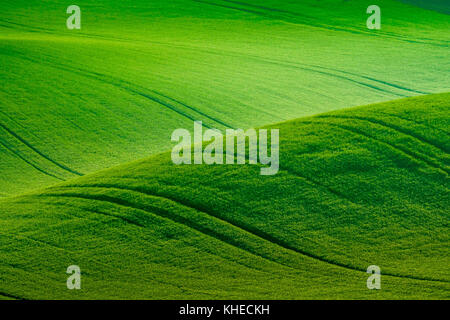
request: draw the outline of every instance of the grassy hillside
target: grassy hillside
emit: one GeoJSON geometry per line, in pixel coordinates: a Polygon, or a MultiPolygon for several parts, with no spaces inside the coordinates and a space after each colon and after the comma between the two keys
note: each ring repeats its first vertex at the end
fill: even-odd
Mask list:
{"type": "Polygon", "coordinates": [[[258,299],[339,298],[363,299],[394,298],[450,298],[449,256],[449,151],[450,147],[448,114],[450,97],[450,93],[406,99],[317,115],[270,126],[280,129],[280,172],[274,176],[260,176],[258,165],[172,165],[169,152],[66,182],[28,195],[0,200],[0,295],[6,298],[66,298],[231,299],[235,298],[258,299]],[[67,290],[65,269],[72,264],[79,265],[82,271],[82,290],[67,290]],[[382,290],[366,289],[366,268],[373,264],[381,266],[382,290]]]}
{"type": "Polygon", "coordinates": [[[230,127],[248,128],[346,107],[429,93],[450,91],[448,71],[449,16],[392,0],[377,1],[382,9],[382,30],[371,31],[366,28],[366,9],[373,1],[309,0],[304,1],[158,0],[77,1],[82,13],[81,30],[67,30],[66,2],[51,0],[45,1],[5,0],[0,11],[0,160],[0,196],[12,195],[167,150],[172,129],[191,126],[192,120],[202,120],[207,125],[221,128],[230,127]]]}

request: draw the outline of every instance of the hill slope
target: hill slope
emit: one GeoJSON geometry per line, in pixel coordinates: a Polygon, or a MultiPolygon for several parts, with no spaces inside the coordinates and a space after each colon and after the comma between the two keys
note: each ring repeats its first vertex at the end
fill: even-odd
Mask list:
{"type": "Polygon", "coordinates": [[[366,27],[366,9],[371,1],[312,0],[296,1],[154,0],[78,1],[82,14],[81,30],[67,30],[67,3],[54,0],[45,1],[5,0],[0,11],[0,157],[0,196],[12,195],[132,160],[139,159],[169,148],[170,134],[174,128],[189,127],[194,118],[214,127],[248,128],[345,107],[450,90],[448,74],[449,16],[390,0],[377,1],[382,9],[382,30],[369,31],[366,27]]]}
{"type": "Polygon", "coordinates": [[[280,129],[280,172],[274,176],[261,176],[257,165],[173,165],[167,153],[79,178],[32,194],[0,200],[0,296],[12,298],[138,298],[161,299],[244,298],[248,299],[349,298],[450,298],[449,251],[449,121],[450,93],[401,100],[304,118],[271,126],[280,129]],[[66,268],[74,263],[82,269],[82,290],[69,291],[65,288],[66,268]],[[365,269],[372,264],[381,266],[383,290],[367,290],[365,269]]]}

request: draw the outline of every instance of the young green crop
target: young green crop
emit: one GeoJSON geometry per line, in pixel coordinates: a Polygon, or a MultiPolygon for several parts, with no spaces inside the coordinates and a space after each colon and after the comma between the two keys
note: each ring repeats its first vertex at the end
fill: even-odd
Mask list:
{"type": "Polygon", "coordinates": [[[153,0],[76,1],[81,10],[81,30],[69,30],[66,26],[68,4],[60,1],[2,0],[0,15],[0,75],[1,83],[0,106],[0,193],[12,195],[34,189],[170,149],[170,133],[177,128],[191,128],[194,119],[222,130],[228,127],[245,129],[346,107],[429,93],[449,91],[448,70],[449,16],[391,0],[376,1],[381,8],[382,30],[368,30],[366,26],[366,9],[373,1],[310,0],[298,1],[153,0]]]}
{"type": "Polygon", "coordinates": [[[450,290],[448,267],[449,234],[448,225],[450,203],[448,181],[450,140],[448,111],[450,94],[439,94],[344,110],[272,125],[280,130],[280,171],[275,176],[261,176],[257,165],[173,165],[169,152],[76,179],[28,195],[0,200],[0,296],[31,299],[109,299],[317,299],[448,299],[450,290]],[[82,277],[82,290],[67,290],[65,286],[67,265],[80,265],[82,277]],[[368,265],[381,267],[381,290],[368,290],[366,286],[368,265]]]}

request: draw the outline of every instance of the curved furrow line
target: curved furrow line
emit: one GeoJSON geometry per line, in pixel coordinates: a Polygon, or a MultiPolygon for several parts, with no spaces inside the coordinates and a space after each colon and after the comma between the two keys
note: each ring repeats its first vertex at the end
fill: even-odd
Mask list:
{"type": "MultiPolygon", "coordinates": [[[[51,203],[52,206],[60,206],[64,208],[70,207],[93,213],[100,215],[108,216],[109,217],[116,218],[127,223],[133,224],[141,228],[148,228],[148,226],[139,223],[126,218],[122,216],[110,214],[102,211],[96,210],[82,206],[71,205],[67,204],[51,203]]],[[[269,271],[262,269],[264,268],[259,268],[255,266],[246,264],[236,260],[233,261],[233,262],[240,265],[250,269],[260,271],[258,272],[268,273],[269,271]]],[[[201,250],[225,260],[225,258],[210,250],[204,250],[207,248],[202,248],[201,250]]],[[[54,197],[64,198],[64,196],[58,195],[54,197]]],[[[79,219],[91,220],[87,218],[83,217],[79,219]]],[[[48,195],[44,195],[44,197],[51,197],[48,195]]],[[[138,209],[134,209],[136,210],[145,211],[138,209]]],[[[275,261],[270,261],[273,262],[275,261]]]]}
{"type": "MultiPolygon", "coordinates": [[[[362,204],[355,202],[344,194],[336,190],[309,177],[302,175],[298,172],[294,171],[290,168],[282,166],[281,165],[278,172],[285,172],[303,180],[307,183],[318,188],[323,189],[328,193],[329,193],[341,200],[346,201],[356,206],[361,206],[362,204]]],[[[117,185],[101,183],[96,183],[85,185],[75,184],[71,183],[64,186],[65,187],[71,187],[82,188],[89,187],[112,188],[117,188],[117,185]]],[[[142,188],[138,188],[130,187],[125,190],[129,190],[144,193],[143,191],[148,189],[142,188]]],[[[259,164],[251,164],[254,166],[263,167],[263,165],[259,164]]],[[[235,161],[239,155],[234,154],[235,161]]],[[[239,203],[235,202],[234,205],[239,205],[239,203]]],[[[228,155],[225,151],[223,155],[228,155]]],[[[155,195],[154,193],[150,195],[155,195]]]]}
{"type": "Polygon", "coordinates": [[[6,28],[9,29],[15,30],[18,29],[11,26],[9,26],[5,24],[0,23],[0,27],[6,28]]]}
{"type": "MultiPolygon", "coordinates": [[[[149,95],[145,93],[135,90],[131,88],[128,88],[121,86],[120,87],[129,91],[130,92],[134,93],[159,104],[166,107],[182,116],[187,118],[192,121],[194,121],[198,120],[190,115],[179,110],[172,105],[161,100],[155,97],[149,95]]],[[[211,126],[205,123],[203,125],[206,127],[211,128],[211,126]]]]}
{"type": "MultiPolygon", "coordinates": [[[[336,74],[325,71],[324,70],[334,71],[368,80],[382,84],[392,88],[399,89],[410,92],[420,94],[430,94],[428,93],[413,89],[408,88],[371,77],[358,74],[337,69],[324,67],[315,65],[305,64],[295,62],[263,57],[256,55],[244,55],[239,53],[231,52],[227,52],[226,54],[231,56],[238,57],[242,57],[254,59],[262,62],[274,64],[287,67],[293,67],[302,70],[328,75],[332,77],[336,77],[344,80],[351,81],[364,86],[381,91],[387,92],[398,96],[405,97],[409,96],[401,94],[395,92],[386,90],[345,76],[341,76],[336,74]],[[321,70],[310,69],[312,68],[321,69],[321,70]]],[[[214,54],[223,54],[223,52],[219,53],[214,54]]],[[[211,53],[214,52],[204,50],[211,53]]]]}
{"type": "MultiPolygon", "coordinates": [[[[286,167],[280,165],[279,172],[286,172],[304,180],[310,184],[326,190],[329,193],[333,194],[338,198],[346,201],[352,204],[358,206],[363,205],[355,202],[344,194],[336,190],[309,177],[302,175],[298,172],[294,171],[290,168],[286,167]]],[[[298,124],[316,124],[318,123],[333,126],[346,131],[356,134],[362,135],[365,137],[390,146],[403,154],[412,158],[417,161],[421,161],[420,159],[416,159],[414,155],[411,155],[396,146],[375,138],[371,136],[351,130],[350,127],[342,126],[334,124],[328,122],[316,121],[302,121],[298,124]]],[[[431,162],[433,164],[433,168],[443,171],[448,174],[447,170],[435,165],[431,162]]],[[[422,161],[429,165],[431,165],[424,160],[422,161]]],[[[263,165],[256,164],[261,167],[263,165]]],[[[235,158],[237,157],[235,154],[235,158]]]]}
{"type": "Polygon", "coordinates": [[[382,115],[384,115],[396,118],[410,122],[429,128],[440,132],[444,134],[450,138],[450,133],[442,129],[431,125],[427,123],[420,122],[409,118],[400,116],[401,115],[389,113],[377,110],[372,110],[371,112],[382,115]]]}
{"type": "MultiPolygon", "coordinates": [[[[85,211],[86,211],[100,215],[101,215],[117,219],[129,224],[131,224],[141,228],[145,228],[145,225],[141,224],[138,222],[119,215],[116,215],[108,213],[93,209],[84,207],[80,207],[85,211]]],[[[70,207],[81,208],[76,206],[65,204],[64,207],[70,207]]]]}
{"type": "MultiPolygon", "coordinates": [[[[247,54],[243,54],[236,52],[224,50],[219,52],[212,50],[205,49],[197,46],[176,45],[167,45],[175,48],[179,48],[200,51],[209,54],[219,56],[226,56],[235,58],[239,58],[261,62],[265,64],[270,64],[280,66],[286,68],[307,71],[313,73],[319,73],[313,69],[301,68],[299,64],[294,63],[287,61],[266,58],[255,55],[247,54]]],[[[344,102],[340,98],[324,93],[320,91],[315,88],[310,88],[300,83],[298,85],[302,87],[302,90],[311,92],[315,95],[318,95],[331,100],[344,102]]],[[[400,95],[394,92],[389,92],[395,95],[403,97],[407,96],[400,95]]],[[[366,86],[365,83],[357,82],[359,84],[366,86]]],[[[333,74],[326,74],[332,77],[334,77],[333,74]]],[[[350,80],[350,78],[346,78],[345,80],[350,80]]]]}
{"type": "Polygon", "coordinates": [[[441,146],[433,141],[426,138],[420,135],[418,135],[414,132],[395,125],[391,124],[379,119],[375,119],[371,118],[356,116],[332,115],[318,115],[317,118],[331,118],[352,119],[366,121],[375,124],[388,128],[401,133],[405,135],[409,136],[425,144],[431,145],[431,146],[436,148],[445,153],[450,153],[450,147],[441,146]]]}
{"type": "MultiPolygon", "coordinates": [[[[213,238],[241,250],[268,261],[294,270],[299,270],[293,266],[277,261],[266,255],[260,254],[253,249],[241,247],[242,243],[237,241],[236,239],[228,235],[217,232],[213,228],[209,228],[204,225],[195,222],[166,210],[162,208],[150,205],[136,204],[130,201],[106,195],[94,195],[72,192],[63,192],[61,193],[46,193],[39,195],[45,197],[64,197],[91,200],[104,202],[124,207],[130,209],[141,211],[147,214],[154,215],[164,219],[170,220],[174,223],[187,227],[200,233],[213,238]]],[[[106,188],[109,190],[115,190],[138,193],[144,196],[169,200],[179,206],[182,206],[206,215],[211,218],[212,216],[195,208],[184,205],[171,199],[148,193],[140,192],[123,188],[113,187],[115,188],[106,188]]],[[[215,218],[223,225],[233,225],[225,220],[215,218]]],[[[94,188],[102,189],[99,186],[94,188]]],[[[246,232],[251,234],[251,232],[246,231],[246,232]]]]}
{"type": "MultiPolygon", "coordinates": [[[[325,70],[333,70],[333,71],[355,76],[394,88],[410,92],[421,94],[426,94],[425,92],[417,91],[419,90],[410,89],[381,80],[334,69],[296,63],[264,58],[256,56],[248,55],[234,54],[230,53],[231,56],[237,56],[251,58],[268,63],[288,67],[294,68],[310,72],[324,75],[354,83],[382,93],[388,93],[400,97],[408,97],[408,95],[402,94],[384,89],[377,86],[373,85],[344,76],[328,72],[305,67],[308,66],[325,70]]],[[[137,88],[137,86],[121,79],[116,79],[113,81],[109,81],[108,78],[113,78],[102,74],[80,69],[70,68],[59,63],[58,64],[61,70],[78,73],[80,75],[89,77],[89,74],[94,76],[90,77],[100,81],[105,82],[123,89],[127,90],[144,97],[171,109],[179,114],[192,120],[193,118],[180,111],[172,105],[163,102],[159,99],[143,93],[143,91],[147,90],[155,94],[170,100],[183,106],[200,115],[224,126],[232,129],[232,126],[193,107],[154,90],[141,88],[140,90],[133,89],[133,86],[137,88]],[[115,83],[115,81],[127,84],[126,86],[115,83]]],[[[49,64],[31,59],[27,57],[21,57],[24,59],[37,63],[45,64],[54,68],[57,63],[49,64]]],[[[211,128],[211,126],[204,124],[206,127],[211,128]]],[[[213,52],[205,50],[211,53],[213,52]]]]}
{"type": "Polygon", "coordinates": [[[41,244],[43,244],[54,249],[71,253],[72,254],[74,254],[74,252],[70,250],[60,247],[57,246],[42,240],[35,239],[28,236],[23,235],[19,235],[12,233],[0,231],[0,235],[9,237],[13,237],[17,239],[24,239],[41,244]]]}
{"type": "Polygon", "coordinates": [[[190,109],[195,112],[217,123],[218,123],[227,128],[234,128],[234,127],[219,119],[213,117],[201,111],[178,100],[170,97],[154,90],[152,89],[148,89],[152,92],[156,94],[172,101],[185,107],[190,109]]]}
{"type": "MultiPolygon", "coordinates": [[[[49,32],[53,32],[49,29],[47,29],[39,27],[35,27],[10,21],[11,20],[5,19],[3,16],[2,18],[0,21],[0,22],[4,22],[8,24],[10,24],[23,29],[26,31],[31,32],[42,32],[46,33],[49,32]]],[[[12,28],[14,27],[8,26],[5,27],[13,29],[12,28]]]]}
{"type": "Polygon", "coordinates": [[[227,56],[248,59],[252,59],[256,61],[280,66],[288,68],[292,68],[328,76],[352,82],[369,88],[375,90],[401,97],[409,97],[409,95],[402,94],[384,89],[376,86],[347,77],[325,71],[324,70],[334,71],[372,81],[393,88],[419,94],[428,94],[427,92],[423,92],[415,89],[411,89],[382,80],[336,69],[317,66],[315,65],[303,64],[286,60],[273,59],[250,54],[244,54],[237,52],[224,50],[219,52],[213,50],[201,48],[197,46],[175,45],[164,43],[158,43],[158,44],[176,48],[196,50],[211,54],[222,56],[226,55],[227,56]],[[317,69],[323,69],[321,70],[315,70],[317,69]]]}
{"type": "Polygon", "coordinates": [[[419,90],[406,88],[406,87],[391,83],[386,81],[373,78],[368,76],[360,75],[348,72],[342,71],[338,71],[340,72],[356,76],[382,84],[395,88],[413,93],[422,94],[427,95],[425,94],[430,94],[430,92],[421,91],[419,90]]]}
{"type": "MultiPolygon", "coordinates": [[[[81,209],[88,212],[100,215],[102,215],[118,219],[123,221],[127,223],[134,224],[138,227],[144,227],[146,226],[140,224],[137,222],[129,220],[129,222],[127,218],[123,217],[125,219],[122,219],[122,217],[100,211],[82,206],[77,206],[72,204],[66,203],[58,203],[52,202],[51,204],[52,206],[56,206],[64,208],[72,208],[81,209]]],[[[86,217],[76,217],[76,219],[84,220],[88,221],[92,221],[93,220],[86,217]]],[[[43,195],[36,195],[34,196],[40,197],[43,195]]],[[[61,248],[60,249],[66,250],[68,249],[61,248]]],[[[45,195],[46,198],[49,195],[45,195]]],[[[34,240],[36,239],[33,239],[29,238],[29,239],[34,240]]],[[[58,247],[54,246],[56,247],[54,248],[60,248],[58,247]]]]}
{"type": "Polygon", "coordinates": [[[0,139],[0,144],[2,145],[8,150],[15,156],[19,158],[23,161],[37,170],[42,173],[53,178],[55,178],[61,181],[66,181],[66,180],[46,171],[43,169],[42,169],[30,161],[8,146],[0,139]]]}
{"type": "MultiPolygon", "coordinates": [[[[195,118],[180,111],[174,106],[171,104],[166,103],[156,97],[151,96],[142,92],[146,90],[160,97],[164,98],[182,106],[212,121],[220,124],[225,127],[232,128],[232,126],[226,123],[221,120],[211,116],[203,112],[196,108],[178,100],[161,93],[153,89],[144,88],[125,80],[116,78],[99,73],[95,72],[92,72],[79,68],[75,70],[81,71],[82,75],[88,74],[92,74],[99,81],[105,82],[110,84],[127,90],[145,97],[165,106],[187,117],[192,120],[195,118]],[[133,89],[135,88],[140,90],[133,89]]],[[[212,128],[207,124],[203,124],[209,128],[212,128]]],[[[63,66],[62,63],[58,65],[63,66]]]]}
{"type": "MultiPolygon", "coordinates": [[[[92,71],[81,69],[83,68],[77,68],[59,63],[55,61],[52,64],[45,61],[39,61],[22,55],[18,53],[21,59],[59,69],[68,72],[72,72],[82,76],[90,78],[116,87],[141,96],[165,107],[192,121],[201,120],[182,111],[172,104],[164,101],[160,98],[158,96],[176,103],[204,117],[225,127],[232,128],[232,126],[219,119],[211,116],[187,104],[163,94],[155,90],[141,87],[128,81],[92,71]],[[155,96],[146,93],[143,91],[148,91],[157,96],[155,96]]],[[[204,122],[204,127],[212,128],[212,126],[204,122]]]]}
{"type": "Polygon", "coordinates": [[[405,156],[409,159],[412,159],[426,164],[428,167],[436,169],[440,172],[444,174],[447,179],[450,170],[443,168],[439,165],[430,160],[425,156],[415,153],[411,152],[409,149],[403,148],[393,144],[374,137],[362,131],[349,126],[341,125],[327,122],[319,121],[304,121],[304,123],[318,124],[323,124],[339,128],[348,132],[359,135],[371,140],[375,141],[380,144],[385,145],[392,149],[394,149],[405,156]]]}
{"type": "Polygon", "coordinates": [[[390,91],[362,82],[352,79],[348,77],[338,75],[334,73],[330,73],[324,70],[332,71],[340,73],[357,77],[384,85],[392,88],[419,94],[430,94],[426,92],[408,88],[382,80],[367,76],[337,69],[315,65],[306,64],[284,60],[272,59],[262,57],[254,55],[248,55],[247,57],[253,58],[263,62],[272,63],[276,63],[280,65],[284,65],[290,67],[296,67],[308,71],[324,74],[346,80],[350,80],[359,84],[367,86],[371,88],[379,90],[388,92],[399,96],[408,97],[408,96],[396,93],[397,92],[390,91]],[[311,68],[321,69],[320,70],[310,69],[311,68]]]}
{"type": "MultiPolygon", "coordinates": [[[[61,247],[56,246],[50,243],[40,240],[28,237],[28,236],[12,234],[8,233],[0,232],[0,234],[7,235],[20,239],[22,238],[30,241],[45,245],[45,246],[53,248],[57,250],[62,251],[66,253],[69,253],[71,257],[76,257],[80,255],[78,252],[61,247]]],[[[114,272],[117,270],[109,264],[102,262],[90,257],[89,261],[98,266],[106,267],[106,269],[110,269],[114,272]]],[[[150,280],[161,284],[178,288],[180,288],[176,285],[168,282],[162,281],[154,277],[151,277],[150,280]]],[[[122,271],[121,272],[133,278],[134,274],[127,272],[122,271]]],[[[92,211],[87,209],[86,211],[92,211]]]]}
{"type": "MultiPolygon", "coordinates": [[[[324,71],[317,70],[310,68],[304,67],[297,65],[298,66],[293,65],[293,67],[307,71],[308,71],[333,77],[339,79],[355,83],[380,92],[392,94],[401,97],[408,97],[408,95],[406,95],[387,90],[377,86],[364,82],[353,79],[347,76],[339,75],[335,73],[332,73],[324,71]]],[[[290,64],[285,64],[288,65],[290,64]]]]}
{"type": "Polygon", "coordinates": [[[269,59],[251,55],[244,55],[249,58],[254,59],[275,65],[286,67],[293,68],[318,74],[324,75],[343,80],[351,82],[368,88],[377,91],[390,94],[401,97],[410,97],[407,95],[402,94],[392,91],[390,91],[380,87],[364,82],[353,79],[347,76],[337,74],[321,70],[317,70],[310,67],[306,67],[309,65],[303,65],[298,63],[294,63],[280,60],[269,59]]]}
{"type": "MultiPolygon", "coordinates": [[[[420,38],[413,40],[399,34],[384,31],[380,34],[375,34],[359,29],[340,27],[318,23],[316,18],[295,12],[266,7],[264,6],[250,4],[238,1],[223,0],[223,2],[242,6],[241,7],[237,7],[229,5],[214,3],[203,0],[191,0],[195,2],[221,7],[228,9],[236,10],[275,19],[283,22],[298,25],[303,25],[328,30],[346,32],[354,34],[360,34],[380,37],[383,36],[388,38],[412,43],[425,44],[444,47],[448,46],[449,41],[443,40],[439,40],[428,38],[420,38]],[[302,23],[298,21],[292,21],[284,20],[285,17],[276,16],[276,13],[287,15],[292,18],[301,18],[306,19],[308,23],[302,23]]],[[[47,29],[18,23],[2,18],[2,21],[19,27],[29,32],[38,32],[56,35],[66,35],[55,30],[47,29]]],[[[126,41],[130,41],[130,39],[126,39],[114,37],[107,37],[97,34],[81,34],[81,37],[99,39],[126,41]]],[[[4,25],[8,28],[12,27],[4,25]]]]}
{"type": "MultiPolygon", "coordinates": [[[[365,79],[392,87],[398,89],[406,91],[413,93],[422,94],[430,94],[429,92],[419,91],[421,90],[411,89],[406,87],[391,83],[386,81],[363,75],[351,72],[341,70],[333,68],[323,67],[324,66],[310,65],[304,64],[304,65],[317,68],[320,69],[328,70],[338,72],[345,74],[351,75],[365,79]]],[[[300,63],[295,63],[298,64],[300,63]]]]}
{"type": "Polygon", "coordinates": [[[43,158],[49,161],[58,167],[75,175],[82,176],[83,174],[64,165],[52,159],[43,153],[33,146],[28,142],[17,134],[7,127],[4,124],[0,123],[0,127],[4,129],[6,131],[12,136],[18,140],[37,154],[43,158]]]}
{"type": "Polygon", "coordinates": [[[330,25],[316,22],[316,19],[310,19],[309,17],[292,12],[286,11],[277,11],[266,7],[250,5],[242,2],[223,0],[224,2],[229,3],[228,5],[202,0],[192,0],[192,1],[209,5],[248,13],[279,21],[288,24],[299,25],[334,31],[350,33],[360,35],[364,35],[376,37],[383,37],[399,41],[405,41],[403,42],[429,45],[441,47],[448,47],[448,41],[441,41],[433,39],[419,38],[413,40],[402,35],[383,31],[376,34],[359,29],[348,27],[341,27],[334,25],[330,25]],[[308,20],[309,21],[297,21],[298,17],[308,20]],[[289,17],[277,15],[277,13],[287,14],[289,17]],[[242,7],[230,5],[233,3],[242,7]],[[257,11],[257,9],[264,10],[262,11],[257,11]]]}
{"type": "MultiPolygon", "coordinates": [[[[293,17],[309,19],[309,23],[313,26],[325,28],[331,27],[324,24],[318,24],[317,22],[314,26],[314,22],[318,20],[315,17],[296,12],[267,7],[265,6],[257,5],[235,0],[222,0],[223,2],[227,2],[232,3],[246,7],[254,8],[263,10],[270,13],[274,12],[277,13],[283,13],[289,15],[293,17]]],[[[383,34],[389,36],[393,37],[397,37],[401,39],[405,38],[404,36],[390,32],[383,31],[383,34]]],[[[356,30],[353,29],[337,28],[341,31],[358,31],[361,33],[368,34],[369,32],[360,29],[356,30]]],[[[426,38],[420,38],[420,40],[436,41],[436,39],[426,38]]],[[[347,0],[342,0],[345,1],[347,0]]]]}
{"type": "MultiPolygon", "coordinates": [[[[2,110],[0,110],[0,113],[5,117],[4,121],[5,119],[4,123],[14,123],[14,124],[17,128],[21,128],[18,130],[25,130],[26,132],[27,128],[26,125],[23,124],[11,115],[6,112],[2,110]],[[6,119],[7,118],[9,119],[6,119]]],[[[32,135],[36,138],[40,138],[37,136],[32,132],[28,131],[27,133],[30,135],[32,135]]]]}
{"type": "MultiPolygon", "coordinates": [[[[2,17],[2,21],[1,19],[0,22],[5,22],[14,26],[4,25],[6,24],[0,24],[0,26],[10,29],[16,30],[19,28],[20,31],[35,33],[48,34],[48,35],[65,37],[68,33],[55,30],[47,29],[35,26],[28,25],[22,24],[15,22],[10,21],[2,17]]],[[[78,33],[74,39],[80,38],[84,38],[100,40],[116,41],[125,42],[137,41],[145,43],[148,43],[148,40],[144,41],[134,40],[127,38],[121,38],[92,33],[90,34],[82,33],[78,33]]]]}
{"type": "Polygon", "coordinates": [[[328,75],[332,77],[339,77],[339,79],[343,79],[348,81],[352,81],[370,88],[387,92],[402,97],[410,97],[407,95],[399,94],[395,92],[376,87],[370,87],[370,84],[352,79],[348,77],[336,75],[337,74],[316,70],[310,68],[315,68],[325,70],[334,71],[368,80],[397,89],[413,93],[422,94],[429,94],[431,93],[409,88],[371,77],[358,74],[337,69],[324,67],[320,66],[300,63],[287,60],[283,60],[268,58],[250,54],[243,54],[238,52],[226,50],[222,50],[219,52],[209,49],[202,48],[197,46],[179,45],[175,45],[167,43],[158,43],[158,44],[177,48],[195,50],[201,51],[207,53],[221,56],[226,55],[232,57],[251,59],[261,62],[297,69],[328,75]]]}
{"type": "MultiPolygon", "coordinates": [[[[332,31],[337,31],[350,33],[354,34],[374,37],[381,38],[387,38],[392,40],[401,41],[409,43],[425,45],[429,45],[437,47],[442,47],[447,48],[450,42],[445,40],[441,40],[422,38],[418,38],[412,39],[402,35],[390,32],[383,31],[378,33],[374,33],[366,31],[362,29],[339,27],[334,25],[318,24],[316,25],[312,25],[313,27],[331,30],[332,31]]],[[[297,22],[292,24],[298,24],[297,22]]]]}
{"type": "MultiPolygon", "coordinates": [[[[144,195],[162,198],[163,199],[169,200],[180,205],[194,210],[216,219],[237,229],[250,234],[256,237],[269,242],[284,249],[316,260],[322,262],[335,266],[344,268],[348,270],[357,271],[366,273],[366,269],[356,266],[354,266],[338,262],[307,252],[293,246],[289,243],[273,236],[265,232],[250,225],[241,225],[229,220],[219,217],[216,213],[196,207],[191,204],[187,204],[182,200],[156,194],[140,191],[131,190],[127,188],[116,187],[105,189],[116,189],[131,192],[136,192],[144,195]]],[[[415,280],[450,283],[450,280],[438,279],[391,273],[384,273],[384,275],[400,278],[403,278],[415,280]]],[[[235,246],[241,249],[246,250],[240,247],[239,247],[239,242],[237,245],[233,244],[235,246]]],[[[281,264],[280,262],[276,262],[269,258],[265,258],[271,261],[281,264]]],[[[284,265],[291,268],[296,269],[295,267],[283,264],[284,265]]],[[[80,195],[88,198],[92,197],[82,194],[80,195]]],[[[173,220],[176,222],[183,224],[184,223],[173,220]]],[[[163,209],[155,207],[156,209],[163,210],[163,209]]],[[[213,233],[218,234],[214,230],[213,233]]],[[[220,240],[222,239],[213,236],[220,240]]],[[[169,216],[167,218],[172,220],[169,216]]],[[[120,199],[118,200],[122,201],[124,200],[120,199]]],[[[189,223],[192,223],[188,220],[189,223]]]]}
{"type": "MultiPolygon", "coordinates": [[[[22,59],[37,63],[51,67],[68,72],[75,73],[79,75],[93,79],[101,82],[106,83],[140,96],[152,101],[169,109],[184,117],[185,117],[192,121],[198,120],[182,111],[170,104],[162,101],[162,100],[139,91],[131,88],[118,85],[115,83],[106,79],[105,80],[106,76],[99,77],[96,73],[81,70],[59,64],[52,64],[42,61],[40,62],[36,60],[23,56],[21,56],[22,59]]],[[[205,122],[204,126],[210,128],[205,122]]]]}
{"type": "MultiPolygon", "coordinates": [[[[299,269],[290,265],[271,259],[271,257],[257,253],[256,250],[241,247],[242,242],[238,242],[232,237],[228,237],[212,229],[206,229],[204,225],[199,225],[185,218],[177,216],[173,217],[172,213],[158,207],[138,205],[128,201],[105,195],[89,195],[81,193],[64,193],[58,194],[42,194],[42,196],[69,197],[100,201],[111,203],[129,208],[143,211],[149,214],[154,214],[178,224],[185,226],[244,251],[269,261],[298,271],[299,269]],[[165,211],[164,216],[151,211],[147,211],[144,207],[161,211],[165,211]]],[[[80,186],[76,186],[79,188],[95,188],[111,190],[117,190],[129,192],[135,192],[147,196],[169,200],[177,204],[196,211],[231,226],[251,235],[287,250],[294,251],[308,257],[323,261],[333,265],[356,271],[366,272],[362,269],[357,269],[336,263],[326,261],[309,254],[303,252],[286,244],[284,246],[279,244],[279,240],[261,231],[252,231],[246,228],[219,217],[215,214],[203,211],[195,207],[173,198],[153,193],[139,191],[132,189],[124,188],[116,186],[110,187],[94,187],[90,186],[86,187],[80,186]],[[254,232],[265,234],[262,236],[254,232]]]]}
{"type": "MultiPolygon", "coordinates": [[[[56,36],[55,39],[56,40],[58,36],[63,37],[68,37],[67,33],[54,30],[39,28],[7,21],[8,20],[2,19],[0,22],[4,22],[9,23],[15,25],[15,27],[3,24],[0,23],[0,27],[3,27],[17,31],[18,27],[20,31],[33,33],[48,34],[46,35],[56,36]]],[[[133,41],[140,42],[144,42],[145,41],[140,40],[131,40],[128,38],[123,38],[107,36],[102,35],[93,33],[89,34],[83,33],[78,33],[78,35],[72,38],[77,40],[85,38],[89,39],[102,40],[112,41],[129,42],[133,41]]],[[[2,36],[0,33],[0,39],[2,36]]],[[[8,39],[12,39],[12,38],[8,37],[8,39]]],[[[15,40],[19,40],[16,37],[15,40]]],[[[145,42],[148,44],[148,40],[145,42]]]]}
{"type": "Polygon", "coordinates": [[[281,167],[280,165],[279,171],[284,171],[288,173],[289,174],[293,175],[306,181],[311,185],[316,186],[322,189],[325,189],[328,193],[332,194],[341,200],[347,201],[348,202],[356,206],[360,206],[363,204],[359,204],[355,202],[344,194],[336,190],[315,180],[308,177],[304,176],[297,172],[292,170],[291,168],[281,167]]]}
{"type": "MultiPolygon", "coordinates": [[[[296,171],[294,171],[290,168],[283,166],[280,165],[279,170],[279,172],[285,172],[292,175],[305,181],[309,184],[313,186],[318,187],[335,196],[341,200],[347,201],[348,202],[356,206],[360,206],[362,205],[355,202],[344,194],[336,190],[309,177],[303,175],[296,171]]],[[[258,163],[259,164],[252,164],[253,166],[264,167],[263,165],[258,163]]],[[[240,154],[236,154],[235,153],[234,157],[235,161],[239,155],[240,154]]],[[[225,152],[223,154],[228,156],[229,154],[225,152]]],[[[239,205],[239,202],[234,204],[239,205]]]]}

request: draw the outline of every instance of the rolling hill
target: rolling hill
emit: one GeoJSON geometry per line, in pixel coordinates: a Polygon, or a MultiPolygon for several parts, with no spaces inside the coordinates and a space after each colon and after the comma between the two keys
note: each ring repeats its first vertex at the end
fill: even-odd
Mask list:
{"type": "MultiPolygon", "coordinates": [[[[7,0],[2,2],[0,13],[0,153],[0,197],[17,194],[50,185],[170,149],[170,132],[176,128],[191,127],[192,120],[201,120],[210,127],[227,128],[249,128],[342,108],[412,96],[449,91],[448,54],[450,22],[439,1],[430,2],[438,12],[392,0],[377,1],[382,10],[382,30],[366,29],[366,9],[373,1],[309,0],[304,1],[158,0],[77,1],[82,15],[81,30],[67,30],[66,25],[68,3],[54,0],[43,1],[7,0]]],[[[425,5],[419,1],[408,1],[413,4],[425,5]]]]}
{"type": "Polygon", "coordinates": [[[404,99],[326,113],[267,126],[280,129],[280,172],[273,176],[260,176],[258,165],[174,165],[168,152],[81,177],[24,195],[0,200],[0,297],[18,299],[83,299],[98,298],[136,299],[314,299],[450,299],[449,246],[449,121],[450,93],[404,99]],[[67,265],[80,265],[82,276],[82,290],[67,290],[65,286],[67,265]],[[367,290],[365,269],[372,264],[380,266],[382,275],[382,290],[367,290]]]}

